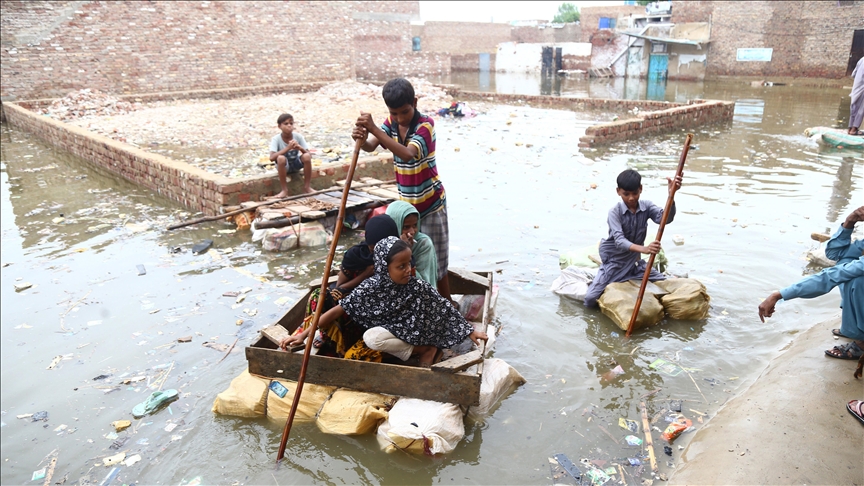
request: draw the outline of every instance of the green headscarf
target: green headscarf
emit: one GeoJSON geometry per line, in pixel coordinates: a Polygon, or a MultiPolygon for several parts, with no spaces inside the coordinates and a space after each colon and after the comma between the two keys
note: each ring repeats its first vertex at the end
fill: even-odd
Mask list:
{"type": "Polygon", "coordinates": [[[431,238],[421,232],[419,213],[413,205],[404,201],[395,201],[387,207],[386,214],[393,219],[396,224],[399,237],[401,237],[404,219],[412,214],[416,215],[418,219],[418,231],[414,237],[414,244],[411,249],[416,268],[417,277],[425,281],[434,287],[437,285],[437,274],[438,266],[436,253],[431,238]]]}

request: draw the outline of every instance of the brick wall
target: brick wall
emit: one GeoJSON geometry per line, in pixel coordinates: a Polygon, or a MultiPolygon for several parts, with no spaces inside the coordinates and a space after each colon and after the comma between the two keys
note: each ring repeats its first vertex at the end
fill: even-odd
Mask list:
{"type": "Polygon", "coordinates": [[[510,41],[512,27],[508,24],[473,22],[424,22],[422,37],[422,50],[428,52],[437,52],[448,53],[457,55],[483,53],[496,53],[498,43],[510,41]]]}
{"type": "Polygon", "coordinates": [[[629,16],[630,14],[637,15],[645,15],[645,7],[641,6],[625,6],[589,7],[580,8],[581,37],[580,42],[591,42],[591,38],[599,29],[599,21],[601,17],[607,17],[616,18],[629,16]]]}
{"type": "MultiPolygon", "coordinates": [[[[477,71],[480,69],[479,60],[479,54],[466,54],[464,55],[451,55],[451,71],[477,71]]],[[[489,54],[489,71],[496,71],[496,53],[489,54]]]]}
{"type": "Polygon", "coordinates": [[[117,94],[221,88],[349,78],[353,76],[351,25],[352,2],[191,2],[187,1],[115,2],[66,2],[75,8],[66,14],[58,9],[48,12],[42,3],[4,0],[0,6],[4,25],[0,55],[0,94],[5,100],[60,96],[77,89],[91,88],[117,94]],[[6,32],[6,19],[32,19],[41,19],[27,29],[19,26],[15,32],[6,32]],[[29,36],[30,44],[22,42],[29,36]]]}
{"type": "Polygon", "coordinates": [[[448,92],[454,98],[462,100],[477,100],[499,103],[526,104],[535,107],[584,111],[598,110],[606,112],[625,113],[637,107],[640,111],[637,115],[628,115],[628,119],[594,125],[587,128],[584,136],[580,138],[579,147],[591,147],[626,140],[640,136],[669,132],[684,128],[690,130],[701,125],[732,120],[735,102],[711,100],[692,100],[685,104],[661,101],[614,99],[580,98],[510,94],[492,94],[484,92],[463,91],[452,87],[448,92]]]}
{"type": "MultiPolygon", "coordinates": [[[[796,1],[792,2],[755,1],[751,2],[713,2],[711,41],[708,56],[707,75],[777,76],[837,78],[845,77],[854,29],[864,29],[864,2],[855,2],[848,6],[840,6],[834,1],[796,1]],[[737,48],[773,48],[771,62],[738,62],[736,58],[737,48]]],[[[678,9],[677,2],[673,12],[678,9]]]]}
{"type": "MultiPolygon", "coordinates": [[[[94,164],[141,186],[146,187],[167,198],[180,203],[191,210],[203,212],[208,215],[219,214],[223,206],[230,206],[277,193],[280,185],[275,175],[264,175],[242,179],[232,179],[210,173],[191,165],[156,154],[152,154],[132,146],[32,112],[17,104],[6,102],[2,107],[8,122],[38,137],[49,144],[83,158],[94,164]]],[[[368,176],[383,179],[390,179],[393,173],[392,156],[388,154],[359,159],[355,177],[368,176]]],[[[340,162],[323,165],[312,172],[313,184],[318,188],[327,188],[346,176],[349,168],[349,163],[340,162]]],[[[299,193],[302,188],[302,180],[295,177],[289,184],[289,190],[293,193],[299,193]]]]}
{"type": "Polygon", "coordinates": [[[671,20],[673,24],[700,22],[710,22],[712,17],[713,9],[715,2],[711,1],[693,0],[677,0],[673,2],[672,16],[671,20]]]}

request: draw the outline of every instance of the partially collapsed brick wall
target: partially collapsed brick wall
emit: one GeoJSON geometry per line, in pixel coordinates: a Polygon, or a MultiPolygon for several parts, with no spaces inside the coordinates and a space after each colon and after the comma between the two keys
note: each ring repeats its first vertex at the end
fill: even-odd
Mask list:
{"type": "Polygon", "coordinates": [[[352,43],[350,21],[351,2],[193,2],[189,1],[113,2],[66,2],[73,10],[55,9],[38,17],[42,21],[25,29],[6,29],[6,19],[33,18],[32,8],[45,6],[38,3],[4,0],[0,6],[4,20],[0,56],[0,93],[6,100],[62,96],[75,89],[90,88],[115,94],[194,90],[276,84],[300,81],[321,81],[345,79],[353,76],[352,43]]]}
{"type": "MultiPolygon", "coordinates": [[[[82,158],[132,182],[147,188],[194,211],[200,211],[210,215],[219,214],[222,207],[235,205],[276,193],[279,189],[279,183],[274,175],[262,175],[239,180],[210,173],[186,163],[148,152],[127,144],[91,132],[83,128],[68,124],[40,115],[14,103],[3,103],[4,113],[8,122],[32,134],[52,145],[82,158]]],[[[380,156],[365,157],[360,159],[355,177],[362,175],[385,179],[393,176],[392,156],[388,153],[380,156]]],[[[349,163],[339,162],[322,166],[313,170],[313,184],[325,188],[347,175],[349,163]]],[[[289,189],[297,194],[302,187],[302,181],[298,178],[289,183],[289,189]]]]}

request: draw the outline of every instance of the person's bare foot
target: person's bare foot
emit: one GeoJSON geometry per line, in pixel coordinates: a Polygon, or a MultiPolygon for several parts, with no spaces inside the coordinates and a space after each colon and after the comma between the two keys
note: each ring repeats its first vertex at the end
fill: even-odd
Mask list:
{"type": "Polygon", "coordinates": [[[307,187],[304,187],[303,193],[308,194],[314,192],[312,188],[309,186],[305,186],[307,187]]]}
{"type": "Polygon", "coordinates": [[[288,196],[288,192],[283,190],[277,194],[271,197],[271,199],[280,199],[288,196]]]}

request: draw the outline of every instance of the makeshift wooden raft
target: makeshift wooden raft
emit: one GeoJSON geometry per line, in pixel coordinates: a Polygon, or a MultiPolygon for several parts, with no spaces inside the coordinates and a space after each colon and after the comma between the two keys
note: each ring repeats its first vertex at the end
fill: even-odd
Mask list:
{"type": "MultiPolygon", "coordinates": [[[[479,349],[439,362],[430,369],[411,366],[360,361],[320,356],[311,356],[307,370],[307,383],[328,386],[342,387],[358,391],[400,396],[460,405],[468,407],[480,404],[480,391],[484,367],[485,345],[479,349]]],[[[267,378],[281,380],[296,380],[299,374],[303,356],[302,350],[295,352],[285,352],[278,349],[278,343],[301,325],[305,316],[305,306],[310,294],[318,285],[312,284],[307,292],[283,316],[277,323],[263,330],[257,342],[246,348],[249,373],[267,378]]],[[[471,272],[450,268],[449,275],[452,294],[484,296],[480,322],[473,323],[481,330],[487,330],[494,307],[493,278],[491,272],[471,272]]]]}
{"type": "MultiPolygon", "coordinates": [[[[312,194],[305,198],[271,204],[266,206],[261,206],[254,202],[244,203],[244,207],[255,208],[256,229],[285,227],[302,222],[316,221],[336,216],[341,201],[342,191],[339,187],[335,187],[330,191],[312,194]]],[[[352,215],[359,212],[388,204],[400,198],[395,183],[388,183],[367,177],[353,183],[346,202],[346,215],[352,215]]],[[[345,180],[336,182],[338,186],[344,186],[345,180]]]]}

